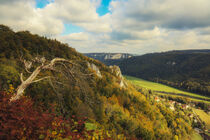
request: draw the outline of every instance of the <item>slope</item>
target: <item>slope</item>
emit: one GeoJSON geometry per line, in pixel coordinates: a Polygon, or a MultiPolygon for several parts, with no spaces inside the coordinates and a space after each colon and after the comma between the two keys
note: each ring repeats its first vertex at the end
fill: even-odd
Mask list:
{"type": "MultiPolygon", "coordinates": [[[[34,83],[32,83],[25,89],[25,95],[33,100],[35,104],[35,107],[41,104],[45,109],[49,109],[53,104],[53,110],[55,110],[57,116],[62,116],[68,119],[74,116],[81,118],[85,117],[88,118],[85,125],[88,129],[97,132],[91,137],[100,138],[105,137],[115,139],[124,139],[122,138],[135,139],[171,139],[179,137],[181,138],[188,135],[192,132],[191,123],[189,120],[180,116],[178,112],[173,112],[162,105],[157,106],[146,99],[144,95],[137,91],[131,84],[127,83],[122,76],[119,68],[115,66],[113,67],[108,67],[100,62],[82,55],[66,44],[63,44],[53,39],[49,39],[36,35],[32,35],[29,31],[13,32],[8,26],[0,25],[0,32],[0,87],[1,91],[5,91],[10,94],[15,94],[17,88],[20,83],[30,77],[31,73],[26,71],[35,71],[37,67],[47,65],[55,58],[61,58],[72,62],[72,64],[64,63],[58,63],[50,70],[42,70],[37,76],[34,83]],[[44,77],[49,77],[41,81],[38,80],[44,77]]],[[[56,135],[58,133],[53,131],[51,135],[56,135]]],[[[14,125],[20,121],[13,121],[14,125]]],[[[14,134],[14,130],[8,130],[13,134],[14,134]]],[[[27,131],[29,129],[24,128],[23,131],[27,131]]],[[[38,125],[35,129],[40,129],[38,125]]],[[[3,103],[0,108],[4,107],[3,103]]],[[[9,134],[6,130],[5,134],[9,134]]],[[[3,136],[1,131],[0,136],[3,136]]],[[[3,124],[7,122],[0,122],[3,124]]],[[[23,114],[21,111],[19,114],[23,114]]],[[[25,138],[26,136],[21,137],[25,138]]]]}

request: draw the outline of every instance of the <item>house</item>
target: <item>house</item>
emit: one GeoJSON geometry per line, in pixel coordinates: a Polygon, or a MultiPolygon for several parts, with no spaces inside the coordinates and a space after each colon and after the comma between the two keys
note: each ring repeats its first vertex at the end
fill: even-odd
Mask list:
{"type": "Polygon", "coordinates": [[[183,109],[187,109],[191,106],[185,104],[183,105],[182,106],[183,109]]]}
{"type": "Polygon", "coordinates": [[[159,97],[156,96],[155,99],[156,102],[159,102],[160,101],[159,97]]]}
{"type": "Polygon", "coordinates": [[[195,116],[192,114],[187,115],[191,118],[193,118],[195,116]]]}
{"type": "Polygon", "coordinates": [[[179,103],[177,104],[180,106],[183,104],[179,103]]]}
{"type": "Polygon", "coordinates": [[[192,107],[195,107],[195,104],[191,104],[192,107]]]}
{"type": "Polygon", "coordinates": [[[169,108],[173,111],[175,110],[174,106],[172,105],[171,104],[169,108]]]}
{"type": "Polygon", "coordinates": [[[169,104],[173,104],[173,106],[176,102],[171,100],[170,99],[169,104]]]}

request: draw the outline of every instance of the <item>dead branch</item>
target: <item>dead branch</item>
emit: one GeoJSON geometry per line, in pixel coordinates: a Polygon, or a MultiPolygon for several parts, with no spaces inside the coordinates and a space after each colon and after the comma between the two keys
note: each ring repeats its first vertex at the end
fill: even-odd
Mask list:
{"type": "Polygon", "coordinates": [[[75,77],[74,76],[73,72],[71,70],[73,69],[69,69],[64,63],[60,63],[60,62],[58,63],[65,67],[66,70],[67,68],[68,72],[74,80],[75,81],[77,81],[75,77]]]}
{"type": "Polygon", "coordinates": [[[24,60],[25,61],[23,61],[25,66],[25,70],[29,73],[33,73],[29,70],[32,66],[32,62],[24,60]]]}
{"type": "Polygon", "coordinates": [[[32,82],[33,83],[35,83],[46,79],[50,78],[50,76],[46,76],[46,77],[41,78],[32,82]]]}
{"type": "MultiPolygon", "coordinates": [[[[23,75],[21,72],[20,77],[21,83],[18,87],[17,89],[17,93],[13,96],[11,97],[10,101],[13,101],[18,99],[23,95],[25,90],[30,84],[41,81],[42,80],[49,78],[49,76],[35,80],[39,73],[43,70],[56,70],[55,66],[58,62],[59,63],[63,64],[66,68],[67,69],[66,65],[63,63],[68,63],[72,65],[77,65],[72,62],[72,61],[64,59],[65,58],[55,58],[51,60],[48,64],[44,63],[46,62],[45,58],[41,58],[41,59],[36,58],[37,60],[35,61],[39,61],[41,63],[40,66],[36,67],[36,68],[26,80],[23,80],[23,75]]],[[[24,63],[26,71],[29,72],[29,70],[32,66],[32,63],[33,62],[29,63],[25,60],[22,59],[22,55],[20,59],[23,63],[24,63]]],[[[72,72],[68,69],[69,72],[71,76],[75,79],[72,72]]]]}
{"type": "Polygon", "coordinates": [[[21,82],[24,82],[23,77],[23,73],[21,73],[20,76],[21,82]]]}
{"type": "Polygon", "coordinates": [[[21,54],[20,59],[21,62],[24,63],[24,67],[26,71],[26,72],[31,73],[33,73],[29,70],[32,66],[32,62],[28,61],[27,61],[21,57],[23,57],[23,54],[21,54]]]}

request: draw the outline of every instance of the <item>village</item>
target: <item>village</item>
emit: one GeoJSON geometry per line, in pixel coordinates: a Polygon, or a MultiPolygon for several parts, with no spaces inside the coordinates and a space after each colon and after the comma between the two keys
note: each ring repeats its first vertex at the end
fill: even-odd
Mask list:
{"type": "MultiPolygon", "coordinates": [[[[186,117],[190,118],[192,125],[193,123],[194,129],[196,132],[201,134],[210,133],[210,130],[207,129],[204,122],[203,122],[199,116],[199,115],[196,114],[194,110],[195,108],[199,108],[200,110],[200,107],[197,107],[194,103],[190,103],[186,104],[178,102],[173,100],[169,100],[165,98],[162,98],[158,96],[153,96],[154,101],[158,104],[164,105],[171,110],[171,111],[180,113],[186,117]]],[[[208,112],[206,113],[210,114],[210,108],[208,108],[208,112]]]]}

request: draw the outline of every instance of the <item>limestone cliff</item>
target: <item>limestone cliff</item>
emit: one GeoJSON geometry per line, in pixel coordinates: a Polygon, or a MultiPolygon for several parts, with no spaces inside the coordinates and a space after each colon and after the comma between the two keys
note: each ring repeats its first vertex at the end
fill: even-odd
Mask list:
{"type": "Polygon", "coordinates": [[[115,66],[109,66],[109,68],[113,71],[111,71],[118,79],[117,83],[118,82],[120,86],[120,87],[125,88],[127,87],[127,84],[122,75],[120,68],[118,66],[114,65],[115,66]]]}
{"type": "Polygon", "coordinates": [[[100,70],[95,64],[87,62],[87,66],[92,70],[96,72],[96,74],[99,78],[103,78],[102,77],[100,70]]]}

